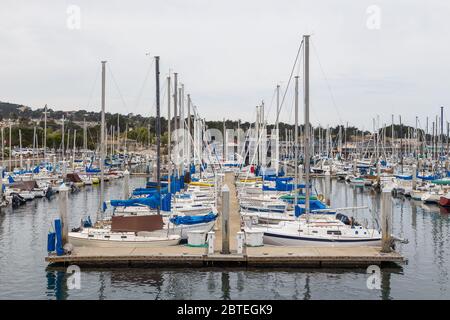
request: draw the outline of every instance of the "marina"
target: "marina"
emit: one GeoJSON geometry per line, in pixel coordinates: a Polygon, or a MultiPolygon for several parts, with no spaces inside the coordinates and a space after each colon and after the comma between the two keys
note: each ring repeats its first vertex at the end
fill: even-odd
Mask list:
{"type": "MultiPolygon", "coordinates": [[[[395,264],[403,264],[406,259],[396,252],[386,253],[381,253],[381,247],[300,247],[278,247],[274,246],[256,247],[247,247],[239,253],[237,249],[237,233],[241,230],[240,225],[239,208],[234,187],[230,191],[231,196],[230,203],[230,254],[221,254],[222,248],[222,233],[220,229],[221,221],[218,221],[216,232],[218,236],[215,240],[218,244],[210,254],[208,248],[200,248],[185,246],[149,248],[99,248],[83,247],[77,248],[68,256],[48,256],[45,261],[55,265],[68,265],[73,264],[92,267],[107,266],[113,267],[122,266],[128,267],[157,265],[191,267],[233,266],[244,267],[272,267],[276,266],[311,267],[335,266],[358,267],[390,263],[395,264]]],[[[230,185],[234,186],[234,179],[229,173],[224,182],[230,185]]]]}
{"type": "Polygon", "coordinates": [[[280,311],[274,300],[355,300],[450,299],[450,120],[445,84],[449,74],[445,58],[450,53],[443,41],[436,41],[436,30],[443,30],[446,10],[426,11],[412,0],[407,16],[397,4],[369,5],[328,5],[327,9],[308,3],[243,3],[238,6],[201,2],[147,3],[139,1],[132,5],[111,4],[106,11],[97,4],[55,5],[55,9],[42,12],[44,6],[20,6],[21,15],[1,16],[5,27],[0,29],[6,48],[0,52],[6,74],[0,81],[4,92],[0,100],[0,300],[177,300],[163,311],[168,315],[212,315],[221,313],[210,304],[188,300],[223,300],[221,316],[268,315],[260,310],[280,311]],[[422,13],[411,23],[414,10],[422,13]],[[58,9],[66,15],[66,21],[57,14],[58,9]],[[8,63],[12,56],[21,63],[8,63]],[[248,300],[239,305],[233,300],[248,300]]]}

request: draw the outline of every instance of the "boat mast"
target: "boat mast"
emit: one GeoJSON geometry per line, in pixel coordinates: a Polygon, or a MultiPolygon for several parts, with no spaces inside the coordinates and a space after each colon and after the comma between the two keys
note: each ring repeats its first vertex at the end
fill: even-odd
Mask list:
{"type": "MultiPolygon", "coordinates": [[[[161,193],[160,170],[160,145],[161,139],[160,106],[160,86],[159,79],[160,81],[159,60],[159,56],[155,56],[155,65],[156,87],[156,127],[157,159],[157,184],[158,192],[161,193]]],[[[157,207],[157,213],[160,214],[160,203],[157,207]]]]}
{"type": "Polygon", "coordinates": [[[441,152],[440,156],[443,156],[444,153],[443,148],[443,106],[441,106],[441,118],[440,116],[441,123],[440,134],[441,148],[441,152]]]}
{"type": "MultiPolygon", "coordinates": [[[[305,55],[304,60],[304,93],[305,115],[305,132],[309,132],[309,39],[310,35],[304,35],[305,55]]],[[[306,214],[309,214],[310,208],[310,153],[309,155],[310,139],[309,134],[304,134],[304,140],[305,176],[306,189],[305,198],[305,210],[306,214]]]]}
{"type": "Polygon", "coordinates": [[[168,103],[167,101],[168,113],[168,142],[167,146],[168,152],[168,192],[170,195],[171,191],[171,177],[172,173],[171,152],[171,107],[170,103],[171,99],[171,82],[170,73],[167,79],[167,97],[168,103]]]}
{"type": "Polygon", "coordinates": [[[46,149],[47,143],[46,145],[47,133],[47,103],[44,108],[44,139],[43,143],[44,153],[44,162],[46,162],[46,149]]]}
{"type": "Polygon", "coordinates": [[[101,105],[101,121],[100,154],[100,194],[99,209],[97,215],[97,221],[102,211],[102,208],[104,200],[104,171],[105,149],[105,69],[106,61],[101,61],[102,67],[102,82],[101,105]]]}
{"type": "Polygon", "coordinates": [[[294,207],[297,206],[298,198],[298,194],[297,189],[299,181],[298,180],[298,149],[299,151],[298,144],[298,81],[299,77],[295,75],[295,116],[294,137],[294,181],[295,185],[293,189],[294,191],[294,207]]]}
{"type": "Polygon", "coordinates": [[[61,141],[62,145],[61,146],[61,160],[63,161],[65,160],[64,145],[65,136],[64,119],[64,114],[62,117],[62,129],[61,127],[62,132],[61,141]]]}

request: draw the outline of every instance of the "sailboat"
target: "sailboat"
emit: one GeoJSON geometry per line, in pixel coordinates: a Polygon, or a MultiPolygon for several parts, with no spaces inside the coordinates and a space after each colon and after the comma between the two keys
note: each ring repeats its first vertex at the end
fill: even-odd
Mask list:
{"type": "MultiPolygon", "coordinates": [[[[267,244],[277,245],[296,246],[308,245],[315,246],[354,245],[375,245],[377,246],[381,244],[381,235],[379,231],[365,228],[352,219],[342,214],[338,213],[333,215],[311,214],[310,205],[310,201],[306,201],[304,210],[297,209],[295,221],[282,221],[275,225],[267,226],[263,228],[264,232],[263,242],[267,244]]],[[[305,132],[310,132],[309,119],[309,35],[304,35],[302,45],[304,45],[304,79],[305,127],[305,132]]],[[[310,139],[309,134],[304,134],[304,158],[306,179],[305,198],[310,199],[311,186],[310,175],[310,139]]],[[[296,83],[295,102],[295,129],[298,129],[298,75],[295,79],[296,83]]],[[[297,168],[298,155],[296,151],[295,162],[295,168],[297,168]]],[[[298,146],[298,137],[297,133],[295,137],[298,146]]]]}
{"type": "MultiPolygon", "coordinates": [[[[158,214],[137,216],[133,215],[113,216],[109,219],[99,220],[94,227],[88,220],[79,228],[74,229],[68,234],[69,242],[76,246],[105,247],[155,247],[177,245],[180,240],[180,235],[171,235],[160,233],[155,234],[154,232],[163,229],[163,219],[158,210],[158,214]]],[[[102,104],[101,131],[101,157],[100,162],[101,188],[102,186],[100,204],[103,205],[103,165],[105,157],[104,145],[105,121],[105,67],[106,61],[102,61],[102,104]]],[[[157,134],[158,180],[159,182],[160,134],[160,117],[159,94],[159,57],[155,57],[156,84],[157,106],[157,134]]]]}

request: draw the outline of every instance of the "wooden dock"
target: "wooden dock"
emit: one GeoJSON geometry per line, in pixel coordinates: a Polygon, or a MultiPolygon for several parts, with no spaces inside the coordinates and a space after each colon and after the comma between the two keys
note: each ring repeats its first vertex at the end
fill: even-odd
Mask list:
{"type": "Polygon", "coordinates": [[[406,259],[397,252],[381,253],[381,247],[280,247],[276,246],[244,247],[243,254],[237,254],[237,232],[241,230],[239,207],[234,180],[234,175],[226,172],[225,183],[230,187],[230,246],[231,254],[221,254],[221,219],[219,218],[214,229],[216,234],[214,254],[208,254],[206,247],[191,247],[184,245],[150,248],[104,248],[78,247],[69,255],[60,256],[52,255],[45,258],[50,265],[66,265],[75,264],[79,266],[88,266],[92,267],[111,266],[138,267],[155,265],[164,266],[197,267],[227,266],[248,267],[256,266],[261,267],[360,267],[371,265],[395,264],[399,265],[405,263],[406,259]]]}

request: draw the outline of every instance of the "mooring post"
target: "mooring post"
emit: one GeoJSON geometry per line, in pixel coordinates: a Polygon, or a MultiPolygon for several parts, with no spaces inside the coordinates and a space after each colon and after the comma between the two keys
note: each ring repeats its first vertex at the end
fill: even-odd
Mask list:
{"type": "Polygon", "coordinates": [[[222,244],[222,254],[228,254],[230,253],[229,246],[229,205],[230,197],[229,195],[230,191],[228,186],[224,185],[222,189],[222,244]]]}
{"type": "Polygon", "coordinates": [[[381,175],[381,164],[379,158],[376,165],[377,173],[377,182],[380,183],[381,175]]]}
{"type": "Polygon", "coordinates": [[[414,190],[416,189],[417,181],[417,167],[415,163],[412,167],[412,189],[414,190]]]}
{"type": "Polygon", "coordinates": [[[237,233],[237,254],[241,254],[243,253],[244,239],[244,232],[240,231],[238,232],[237,233]]]}
{"type": "Polygon", "coordinates": [[[3,200],[3,167],[0,167],[0,204],[3,200]]]}
{"type": "Polygon", "coordinates": [[[156,163],[154,163],[152,169],[152,180],[157,182],[157,167],[156,163]]]}
{"type": "Polygon", "coordinates": [[[391,226],[392,216],[392,212],[391,193],[387,190],[384,189],[382,192],[381,202],[382,201],[381,215],[382,237],[382,248],[381,252],[386,253],[391,252],[391,233],[392,224],[391,226]]]}
{"type": "Polygon", "coordinates": [[[356,157],[353,161],[353,174],[356,175],[357,173],[357,161],[356,157]]]}
{"type": "Polygon", "coordinates": [[[208,234],[207,238],[208,246],[208,254],[214,254],[214,248],[215,236],[215,232],[213,231],[209,231],[208,234]]]}
{"type": "Polygon", "coordinates": [[[62,237],[63,247],[68,241],[68,224],[67,209],[68,193],[69,189],[64,183],[60,186],[59,191],[59,208],[60,216],[62,227],[62,237]]]}
{"type": "Polygon", "coordinates": [[[126,201],[130,196],[129,185],[129,183],[130,173],[127,168],[126,170],[125,168],[124,175],[124,179],[123,192],[123,196],[126,201]]]}
{"type": "Polygon", "coordinates": [[[331,179],[331,175],[329,171],[326,171],[325,176],[325,202],[329,207],[330,205],[330,197],[331,179]]]}
{"type": "Polygon", "coordinates": [[[67,176],[66,167],[66,161],[64,160],[62,160],[62,177],[63,181],[66,181],[67,176]]]}

